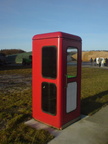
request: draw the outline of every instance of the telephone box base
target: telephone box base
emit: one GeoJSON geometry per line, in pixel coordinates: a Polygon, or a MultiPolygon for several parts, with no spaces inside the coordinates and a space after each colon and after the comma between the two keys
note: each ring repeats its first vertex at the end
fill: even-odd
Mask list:
{"type": "Polygon", "coordinates": [[[62,130],[64,129],[75,122],[81,119],[81,116],[80,116],[76,118],[67,123],[60,128],[58,128],[43,122],[36,119],[34,119],[34,120],[46,125],[50,127],[55,129],[62,130]]]}

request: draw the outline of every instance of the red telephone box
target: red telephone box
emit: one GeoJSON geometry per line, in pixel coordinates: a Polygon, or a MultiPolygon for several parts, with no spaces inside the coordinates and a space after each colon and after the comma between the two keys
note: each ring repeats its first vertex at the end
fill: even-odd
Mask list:
{"type": "Polygon", "coordinates": [[[33,118],[39,121],[59,129],[62,129],[80,118],[80,106],[81,84],[81,38],[77,36],[61,32],[53,32],[55,33],[50,33],[35,35],[32,40],[33,40],[33,73],[32,81],[33,80],[32,86],[33,88],[33,118]]]}

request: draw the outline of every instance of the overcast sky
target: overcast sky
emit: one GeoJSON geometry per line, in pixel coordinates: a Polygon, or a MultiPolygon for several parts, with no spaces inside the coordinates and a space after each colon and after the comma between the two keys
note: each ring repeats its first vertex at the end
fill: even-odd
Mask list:
{"type": "Polygon", "coordinates": [[[108,0],[0,0],[0,49],[22,49],[26,51],[31,51],[32,49],[32,39],[33,35],[38,34],[52,32],[60,31],[80,36],[82,39],[82,46],[83,50],[108,50],[108,0]]]}

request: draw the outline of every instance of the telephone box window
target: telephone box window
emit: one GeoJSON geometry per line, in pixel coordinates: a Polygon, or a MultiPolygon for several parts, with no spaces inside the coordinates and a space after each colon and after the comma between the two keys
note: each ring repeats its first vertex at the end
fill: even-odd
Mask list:
{"type": "Polygon", "coordinates": [[[67,52],[67,78],[72,78],[77,76],[77,67],[78,55],[77,57],[78,53],[77,49],[72,47],[68,47],[67,52]]]}
{"type": "Polygon", "coordinates": [[[50,78],[56,78],[57,74],[57,52],[56,47],[52,46],[48,47],[43,47],[42,50],[42,73],[43,77],[50,78]]]}
{"type": "Polygon", "coordinates": [[[49,113],[53,115],[56,115],[56,97],[57,93],[56,95],[57,91],[56,93],[57,89],[56,91],[56,85],[52,83],[43,82],[42,85],[42,110],[47,113],[49,113]]]}

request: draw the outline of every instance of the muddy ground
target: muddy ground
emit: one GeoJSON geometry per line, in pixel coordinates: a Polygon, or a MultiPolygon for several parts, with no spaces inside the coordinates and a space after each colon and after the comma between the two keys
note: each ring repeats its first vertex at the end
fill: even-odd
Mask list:
{"type": "Polygon", "coordinates": [[[31,75],[23,76],[25,75],[17,74],[11,74],[7,75],[9,74],[3,74],[5,75],[0,75],[0,89],[5,88],[11,87],[15,85],[20,85],[18,86],[25,85],[28,87],[31,86],[31,75]]]}

